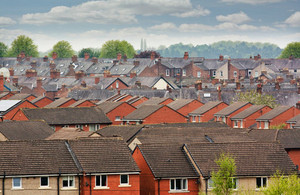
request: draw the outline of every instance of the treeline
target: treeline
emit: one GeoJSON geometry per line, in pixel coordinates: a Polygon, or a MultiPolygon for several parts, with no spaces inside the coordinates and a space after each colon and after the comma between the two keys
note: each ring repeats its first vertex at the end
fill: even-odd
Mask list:
{"type": "Polygon", "coordinates": [[[237,58],[248,58],[255,55],[260,54],[264,58],[277,58],[281,54],[282,50],[277,45],[268,43],[256,43],[237,41],[220,41],[207,46],[206,44],[194,46],[190,44],[185,45],[181,43],[175,44],[168,47],[160,46],[157,52],[159,52],[161,56],[166,57],[183,57],[185,51],[189,52],[189,57],[204,57],[208,59],[219,58],[217,57],[221,54],[226,57],[237,58]]]}

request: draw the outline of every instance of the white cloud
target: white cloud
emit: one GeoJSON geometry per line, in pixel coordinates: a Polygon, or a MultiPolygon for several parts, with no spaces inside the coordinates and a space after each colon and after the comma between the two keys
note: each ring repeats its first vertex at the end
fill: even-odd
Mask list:
{"type": "Polygon", "coordinates": [[[2,26],[16,24],[16,21],[8,17],[0,17],[0,26],[2,26]]]}
{"type": "Polygon", "coordinates": [[[167,30],[172,30],[177,29],[176,25],[173,23],[163,23],[161,24],[149,27],[150,30],[162,31],[167,30]]]}
{"type": "Polygon", "coordinates": [[[137,19],[136,16],[141,15],[146,16],[167,14],[168,15],[174,15],[180,17],[192,17],[201,16],[209,14],[209,10],[203,8],[199,6],[195,9],[189,0],[136,0],[127,1],[121,0],[112,0],[108,1],[100,0],[98,1],[90,1],[82,3],[82,4],[70,7],[62,6],[53,7],[49,12],[41,13],[31,13],[23,15],[20,22],[24,24],[34,24],[38,25],[52,23],[56,23],[60,24],[74,22],[84,22],[100,24],[107,24],[111,23],[116,24],[122,24],[137,23],[137,19]]]}
{"type": "Polygon", "coordinates": [[[293,27],[299,27],[300,25],[300,12],[298,11],[296,12],[290,16],[290,17],[286,19],[284,23],[289,25],[293,27]]]}
{"type": "Polygon", "coordinates": [[[242,3],[255,5],[257,4],[272,3],[277,3],[282,1],[284,0],[221,0],[222,2],[233,3],[242,3]]]}
{"type": "Polygon", "coordinates": [[[220,15],[216,16],[216,19],[221,22],[228,22],[238,24],[246,22],[251,20],[252,19],[248,17],[245,13],[241,11],[240,13],[236,13],[224,16],[225,15],[220,15]]]}

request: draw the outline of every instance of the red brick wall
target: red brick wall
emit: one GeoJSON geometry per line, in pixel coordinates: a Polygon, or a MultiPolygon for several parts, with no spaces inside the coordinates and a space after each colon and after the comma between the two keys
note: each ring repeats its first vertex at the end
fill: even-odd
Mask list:
{"type": "Polygon", "coordinates": [[[68,107],[77,101],[73,99],[70,99],[70,100],[66,102],[59,106],[60,107],[68,107]]]}
{"type": "MultiPolygon", "coordinates": [[[[201,116],[201,122],[207,122],[214,118],[214,114],[218,112],[228,106],[226,103],[223,102],[213,108],[209,110],[201,116]]],[[[190,121],[192,121],[192,117],[190,115],[190,121]]],[[[196,121],[200,121],[198,120],[200,119],[196,120],[196,121]]]]}
{"type": "Polygon", "coordinates": [[[3,116],[3,120],[12,120],[12,119],[16,113],[17,113],[20,108],[34,108],[38,107],[36,106],[30,102],[29,101],[25,101],[23,102],[19,105],[13,109],[3,116]]]}
{"type": "Polygon", "coordinates": [[[122,82],[118,80],[116,80],[116,81],[112,83],[111,85],[106,88],[107,89],[127,89],[129,87],[127,86],[122,82]],[[117,88],[116,86],[116,82],[120,83],[119,84],[119,87],[117,88]]]}
{"type": "Polygon", "coordinates": [[[239,71],[240,70],[230,64],[228,65],[229,67],[228,78],[229,80],[237,78],[239,78],[240,74],[239,71]],[[234,71],[238,72],[237,73],[237,77],[234,77],[234,71]]]}
{"type": "Polygon", "coordinates": [[[0,99],[1,100],[5,100],[9,98],[15,94],[12,93],[8,93],[8,94],[1,98],[0,99]]]}
{"type": "Polygon", "coordinates": [[[82,178],[82,189],[81,194],[86,195],[91,195],[89,194],[98,195],[115,195],[113,194],[120,195],[139,195],[140,193],[140,176],[136,174],[131,174],[133,175],[129,175],[129,184],[130,186],[123,187],[119,187],[120,183],[120,175],[107,175],[107,187],[110,189],[94,189],[95,187],[95,177],[93,174],[90,178],[89,174],[82,178]],[[91,189],[92,193],[90,193],[90,189],[91,189]],[[90,183],[91,184],[91,188],[90,187],[90,183]]]}
{"type": "Polygon", "coordinates": [[[203,105],[203,103],[197,100],[193,100],[193,101],[179,109],[177,111],[183,115],[185,116],[189,115],[187,114],[193,111],[194,110],[195,110],[203,105]]]}
{"type": "Polygon", "coordinates": [[[48,98],[44,98],[38,101],[39,102],[34,103],[35,105],[41,108],[44,107],[49,104],[53,102],[54,101],[48,98]]]}
{"type": "MultiPolygon", "coordinates": [[[[190,75],[194,76],[192,77],[197,77],[197,72],[200,71],[201,73],[201,78],[206,78],[206,79],[210,78],[210,74],[209,71],[206,71],[202,69],[195,65],[192,65],[192,69],[191,67],[192,72],[190,73],[189,74],[190,75]]],[[[187,76],[188,74],[188,70],[187,71],[187,76]]]]}
{"type": "Polygon", "coordinates": [[[29,120],[22,111],[22,110],[19,109],[12,118],[11,120],[20,121],[25,121],[29,120]]]}
{"type": "MultiPolygon", "coordinates": [[[[160,192],[159,194],[162,195],[176,194],[185,195],[198,195],[199,188],[198,187],[197,180],[199,179],[188,179],[188,191],[190,192],[183,192],[169,193],[170,189],[170,180],[168,179],[163,179],[159,181],[160,188],[160,192]]],[[[155,184],[156,188],[156,194],[158,194],[157,191],[158,187],[158,182],[156,179],[155,184]]]]}
{"type": "Polygon", "coordinates": [[[122,121],[121,121],[123,118],[135,110],[136,110],[136,108],[129,104],[125,102],[123,103],[116,108],[111,111],[107,113],[106,112],[107,117],[112,121],[112,125],[121,125],[122,123],[122,121]],[[121,118],[122,119],[119,121],[115,121],[116,117],[116,116],[120,116],[121,118]]]}
{"type": "Polygon", "coordinates": [[[151,124],[168,123],[183,123],[187,122],[187,118],[182,115],[181,114],[166,106],[164,106],[149,116],[145,118],[143,124],[151,124]]]}
{"type": "Polygon", "coordinates": [[[298,165],[298,170],[300,170],[300,149],[288,149],[287,152],[289,156],[295,165],[298,165]]]}
{"type": "Polygon", "coordinates": [[[146,67],[139,75],[139,77],[149,77],[164,76],[165,78],[166,74],[166,69],[169,69],[170,71],[170,76],[173,76],[174,75],[173,70],[168,68],[163,65],[159,64],[159,62],[151,67],[146,67]]]}
{"type": "Polygon", "coordinates": [[[159,104],[161,105],[166,105],[174,101],[173,99],[169,98],[164,101],[159,104]]]}
{"type": "Polygon", "coordinates": [[[76,106],[77,107],[90,107],[97,106],[95,104],[90,101],[86,100],[88,101],[85,101],[82,103],[76,106]]]}
{"type": "Polygon", "coordinates": [[[57,92],[52,92],[48,91],[50,92],[46,92],[45,96],[51,98],[49,99],[54,99],[56,96],[57,92]]]}

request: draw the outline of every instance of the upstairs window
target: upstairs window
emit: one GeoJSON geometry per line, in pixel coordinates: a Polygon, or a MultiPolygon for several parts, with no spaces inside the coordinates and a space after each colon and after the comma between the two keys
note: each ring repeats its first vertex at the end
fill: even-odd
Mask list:
{"type": "Polygon", "coordinates": [[[96,181],[95,186],[98,187],[107,187],[107,176],[105,175],[97,175],[95,178],[95,183],[96,181]]]}
{"type": "Polygon", "coordinates": [[[75,184],[74,180],[75,180],[74,176],[65,176],[67,177],[63,177],[63,187],[66,188],[70,188],[75,186],[75,184]]]}
{"type": "Polygon", "coordinates": [[[201,76],[201,72],[199,71],[197,71],[197,77],[200,78],[201,76]]]}
{"type": "Polygon", "coordinates": [[[187,191],[188,188],[187,183],[187,179],[170,179],[170,191],[187,191]]]}
{"type": "Polygon", "coordinates": [[[183,69],[182,76],[186,76],[186,69],[183,69]]]}
{"type": "Polygon", "coordinates": [[[267,186],[267,177],[260,177],[256,178],[256,186],[257,190],[259,188],[266,188],[267,186]]]}
{"type": "Polygon", "coordinates": [[[166,76],[170,76],[170,70],[168,69],[166,69],[166,76]]]}
{"type": "Polygon", "coordinates": [[[12,183],[12,188],[22,188],[22,178],[18,177],[17,178],[13,178],[12,183]]]}
{"type": "Polygon", "coordinates": [[[234,76],[236,79],[237,75],[237,71],[234,71],[234,76]]]}
{"type": "Polygon", "coordinates": [[[40,187],[49,187],[49,177],[41,177],[40,180],[40,187]]]}
{"type": "Polygon", "coordinates": [[[220,71],[220,76],[223,77],[223,71],[220,71]]]}
{"type": "Polygon", "coordinates": [[[129,175],[120,175],[120,185],[129,185],[129,175]]]}

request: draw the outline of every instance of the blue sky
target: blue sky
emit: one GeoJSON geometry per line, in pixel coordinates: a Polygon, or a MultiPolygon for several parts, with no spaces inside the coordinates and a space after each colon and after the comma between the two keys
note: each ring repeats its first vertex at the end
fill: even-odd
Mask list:
{"type": "Polygon", "coordinates": [[[136,49],[140,49],[140,42],[142,38],[147,39],[147,46],[157,48],[161,45],[167,46],[180,42],[193,45],[210,44],[214,42],[224,40],[275,43],[283,49],[289,42],[300,41],[300,0],[105,0],[93,1],[71,0],[1,0],[0,15],[0,41],[8,45],[19,35],[24,34],[32,38],[40,51],[46,51],[52,48],[59,40],[68,40],[76,51],[88,47],[100,48],[105,41],[115,39],[126,40],[132,44],[136,49]]]}

